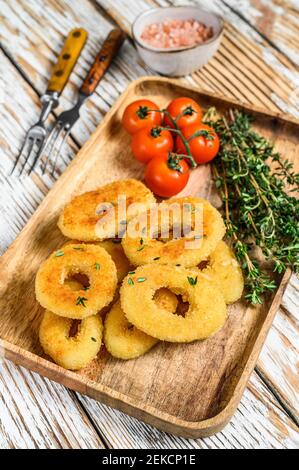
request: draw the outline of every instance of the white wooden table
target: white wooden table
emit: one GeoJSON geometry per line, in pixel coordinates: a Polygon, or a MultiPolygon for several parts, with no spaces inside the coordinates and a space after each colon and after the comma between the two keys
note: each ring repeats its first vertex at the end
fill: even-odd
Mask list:
{"type": "MultiPolygon", "coordinates": [[[[298,371],[299,367],[298,345],[299,295],[299,281],[293,276],[250,381],[237,411],[231,422],[221,433],[209,438],[194,440],[187,440],[168,435],[110,408],[71,391],[5,360],[0,365],[0,448],[267,448],[299,448],[298,416],[299,402],[298,371]]],[[[64,38],[71,27],[82,26],[89,31],[89,40],[61,100],[59,111],[74,102],[76,90],[107,33],[116,22],[127,32],[135,15],[151,6],[194,3],[206,5],[206,1],[136,0],[0,0],[0,211],[0,249],[2,254],[26,223],[54,182],[49,176],[42,177],[37,173],[22,180],[13,179],[8,175],[28,127],[37,119],[40,109],[39,98],[45,89],[51,66],[60,50],[64,38]]],[[[226,20],[225,36],[217,54],[203,70],[185,79],[200,88],[211,90],[273,110],[282,110],[299,118],[299,48],[299,1],[295,0],[213,0],[208,6],[222,14],[226,20]]],[[[63,155],[61,172],[99,123],[103,116],[119,95],[133,79],[152,73],[139,58],[129,38],[120,54],[83,110],[81,120],[76,124],[63,155]]]]}

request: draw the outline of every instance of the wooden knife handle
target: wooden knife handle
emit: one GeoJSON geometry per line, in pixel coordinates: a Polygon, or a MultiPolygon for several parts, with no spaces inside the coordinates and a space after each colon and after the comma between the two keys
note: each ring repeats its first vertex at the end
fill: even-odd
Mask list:
{"type": "Polygon", "coordinates": [[[83,83],[80,88],[79,92],[87,96],[91,95],[93,93],[101,79],[110,65],[113,59],[116,55],[124,40],[124,35],[122,31],[118,29],[115,29],[110,32],[103,45],[100,51],[97,55],[93,64],[83,83]]]}
{"type": "Polygon", "coordinates": [[[56,92],[59,94],[61,94],[77,61],[79,57],[83,47],[87,39],[87,32],[82,28],[76,28],[71,30],[66,39],[57,61],[53,69],[51,77],[48,84],[47,92],[56,92]]]}

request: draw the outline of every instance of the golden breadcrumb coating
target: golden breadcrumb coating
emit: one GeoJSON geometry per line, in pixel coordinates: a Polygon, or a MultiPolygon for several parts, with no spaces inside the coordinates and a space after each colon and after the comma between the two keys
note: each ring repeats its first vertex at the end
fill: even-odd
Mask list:
{"type": "MultiPolygon", "coordinates": [[[[151,215],[148,210],[146,216],[138,216],[130,222],[128,228],[137,222],[142,217],[146,227],[143,231],[142,236],[132,236],[129,231],[122,240],[122,244],[126,255],[129,259],[132,265],[136,266],[153,263],[157,264],[178,265],[186,267],[192,267],[197,265],[201,260],[206,259],[209,255],[216,247],[218,243],[223,237],[225,233],[225,226],[220,214],[206,199],[191,197],[183,197],[185,198],[171,199],[163,202],[164,207],[170,204],[177,204],[180,209],[179,213],[170,216],[170,219],[172,228],[186,218],[187,211],[194,210],[194,213],[190,216],[193,233],[195,228],[193,226],[197,211],[202,222],[201,233],[194,233],[187,234],[179,238],[168,239],[154,238],[149,229],[151,215]]],[[[163,222],[159,219],[159,227],[158,233],[164,231],[163,222]]],[[[168,217],[166,221],[168,224],[168,217]]]]}
{"type": "Polygon", "coordinates": [[[78,244],[74,245],[70,244],[54,252],[50,256],[40,267],[36,277],[35,287],[36,297],[38,301],[43,307],[60,316],[76,319],[82,319],[97,313],[112,301],[117,285],[117,275],[115,265],[107,251],[96,245],[78,244]],[[75,291],[64,281],[77,274],[81,274],[87,276],[90,285],[87,289],[82,286],[82,290],[75,291]]]}
{"type": "Polygon", "coordinates": [[[74,337],[69,335],[72,324],[71,318],[64,318],[46,310],[41,323],[39,333],[40,342],[45,352],[59,365],[67,369],[76,370],[83,368],[89,364],[97,355],[101,347],[103,328],[102,321],[99,315],[91,316],[82,320],[78,326],[78,330],[74,337]]]}
{"type": "MultiPolygon", "coordinates": [[[[125,360],[136,358],[144,354],[152,348],[159,340],[144,333],[129,323],[121,307],[120,300],[113,305],[113,306],[107,315],[104,324],[104,344],[111,355],[117,358],[125,360]]],[[[157,306],[173,313],[176,311],[178,301],[176,295],[170,291],[164,288],[157,290],[154,300],[157,306]]]]}
{"type": "Polygon", "coordinates": [[[227,316],[226,305],[222,294],[215,283],[208,281],[199,273],[181,267],[152,265],[154,264],[137,268],[134,275],[128,275],[124,280],[120,291],[121,297],[121,306],[129,322],[145,333],[158,339],[173,342],[188,342],[205,339],[217,332],[223,325],[227,316]],[[163,287],[167,288],[177,294],[182,295],[184,301],[189,301],[189,308],[185,316],[177,315],[157,306],[153,299],[155,291],[163,287]]]}
{"type": "Polygon", "coordinates": [[[106,185],[96,190],[84,193],[71,200],[65,207],[59,218],[58,223],[59,228],[66,237],[83,241],[94,241],[117,237],[118,233],[114,233],[118,228],[118,196],[126,196],[126,200],[124,206],[124,218],[128,220],[148,208],[151,204],[155,202],[155,198],[149,189],[141,182],[133,179],[116,181],[106,185]],[[130,211],[126,210],[130,205],[130,211]]]}

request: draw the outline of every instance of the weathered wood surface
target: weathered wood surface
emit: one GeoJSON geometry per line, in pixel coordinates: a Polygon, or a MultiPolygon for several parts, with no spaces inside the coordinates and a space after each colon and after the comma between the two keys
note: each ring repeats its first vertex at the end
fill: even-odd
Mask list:
{"type": "Polygon", "coordinates": [[[103,448],[104,445],[79,402],[74,399],[73,393],[61,386],[23,368],[14,366],[10,361],[2,361],[0,367],[0,449],[11,448],[103,448]]]}
{"type": "MultiPolygon", "coordinates": [[[[79,85],[93,59],[99,45],[112,25],[108,15],[127,27],[137,12],[148,6],[144,1],[134,2],[134,8],[128,8],[129,2],[97,0],[98,5],[84,0],[76,3],[68,1],[0,1],[0,35],[2,46],[10,61],[2,53],[0,64],[0,88],[8,90],[4,93],[0,91],[0,112],[1,118],[0,139],[1,229],[0,233],[1,251],[5,250],[26,222],[53,183],[49,176],[42,178],[36,174],[22,181],[8,178],[7,174],[27,128],[36,118],[39,112],[38,95],[44,91],[51,65],[56,57],[65,35],[70,28],[79,25],[86,27],[90,34],[90,40],[61,101],[62,107],[67,107],[74,99],[75,87],[79,85]]],[[[234,26],[227,24],[225,37],[221,48],[211,63],[200,72],[186,79],[200,87],[217,91],[272,109],[282,109],[298,117],[298,111],[292,101],[298,82],[298,73],[294,66],[294,58],[277,46],[275,35],[269,35],[255,22],[256,31],[248,23],[249,19],[238,16],[238,2],[221,2],[217,0],[210,6],[221,12],[234,26]],[[233,9],[226,6],[233,3],[233,9]]],[[[298,357],[295,349],[298,344],[298,288],[291,286],[284,299],[283,308],[279,311],[259,361],[257,369],[269,387],[262,403],[258,390],[266,385],[259,377],[253,377],[232,424],[237,431],[234,437],[228,427],[218,436],[212,439],[215,447],[278,446],[298,447],[296,431],[290,418],[282,412],[274,422],[274,433],[277,437],[274,443],[260,425],[255,435],[237,439],[246,430],[247,422],[240,420],[240,414],[249,416],[253,415],[245,398],[251,389],[254,409],[259,409],[260,421],[264,421],[264,429],[268,426],[268,415],[273,417],[280,406],[274,396],[278,396],[284,407],[294,419],[292,412],[298,408],[298,357]],[[270,411],[264,419],[265,409],[270,411]]],[[[150,72],[141,64],[130,42],[126,42],[120,55],[87,105],[69,143],[73,149],[67,148],[65,152],[65,162],[69,161],[76,149],[74,138],[80,145],[85,141],[109,107],[132,79],[150,72]]],[[[151,447],[153,434],[160,447],[190,446],[189,441],[180,440],[163,434],[128,417],[101,405],[92,403],[92,411],[97,408],[98,424],[104,421],[110,423],[109,430],[104,424],[106,444],[110,446],[151,447]]],[[[4,422],[1,411],[3,445],[21,447],[27,443],[12,436],[9,441],[10,428],[9,420],[4,422]]],[[[287,18],[296,23],[294,2],[279,2],[280,8],[290,8],[287,18]]],[[[2,395],[9,403],[10,392],[6,386],[2,391],[2,395]]],[[[288,30],[293,45],[296,41],[296,35],[290,26],[288,30]]],[[[286,23],[282,15],[277,14],[275,24],[286,23]]],[[[206,441],[199,440],[195,445],[207,447],[206,441]]],[[[29,393],[32,388],[30,384],[23,394],[29,393]]],[[[254,1],[254,8],[258,9],[257,3],[266,3],[254,1]]],[[[17,375],[18,368],[10,365],[17,375]]],[[[163,5],[170,3],[163,0],[163,5]]]]}
{"type": "Polygon", "coordinates": [[[255,372],[251,378],[237,411],[233,418],[223,431],[211,437],[200,439],[182,439],[160,431],[122,413],[81,395],[78,395],[79,400],[88,411],[102,437],[109,446],[117,449],[128,448],[187,449],[235,449],[246,448],[250,449],[261,448],[299,448],[299,436],[297,427],[289,418],[255,372]]]}

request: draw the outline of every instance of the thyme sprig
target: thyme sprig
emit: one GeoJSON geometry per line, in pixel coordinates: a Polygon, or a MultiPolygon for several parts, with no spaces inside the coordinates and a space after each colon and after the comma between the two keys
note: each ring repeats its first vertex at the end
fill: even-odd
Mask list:
{"type": "Polygon", "coordinates": [[[227,116],[214,119],[214,112],[210,109],[206,115],[206,122],[213,127],[220,137],[221,141],[220,151],[213,164],[213,171],[215,182],[223,201],[225,208],[225,216],[228,235],[231,239],[237,257],[244,271],[246,288],[246,297],[252,304],[261,303],[263,294],[276,288],[275,282],[263,269],[253,255],[253,248],[259,247],[266,259],[272,262],[274,272],[283,273],[289,266],[294,272],[299,273],[299,201],[291,195],[292,191],[297,191],[299,186],[299,174],[295,173],[292,163],[281,158],[280,154],[274,151],[273,147],[265,138],[254,131],[252,127],[252,118],[242,112],[230,110],[227,116]]]}

